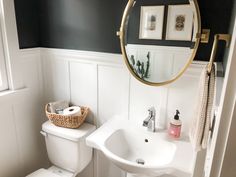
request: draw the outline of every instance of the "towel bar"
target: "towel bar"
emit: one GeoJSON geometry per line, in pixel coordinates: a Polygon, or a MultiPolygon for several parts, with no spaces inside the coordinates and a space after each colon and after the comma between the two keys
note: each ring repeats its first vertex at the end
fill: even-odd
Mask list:
{"type": "Polygon", "coordinates": [[[210,60],[208,64],[208,74],[210,74],[212,67],[212,66],[214,62],[218,46],[219,39],[220,40],[226,41],[226,47],[229,47],[231,38],[231,35],[227,34],[216,34],[214,37],[214,41],[212,50],[210,60]]]}
{"type": "MultiPolygon", "coordinates": [[[[216,67],[215,66],[216,73],[216,77],[224,77],[224,70],[223,63],[221,62],[214,62],[214,63],[216,67]]],[[[192,64],[195,65],[204,66],[204,67],[209,64],[208,62],[198,61],[193,61],[192,64]]]]}

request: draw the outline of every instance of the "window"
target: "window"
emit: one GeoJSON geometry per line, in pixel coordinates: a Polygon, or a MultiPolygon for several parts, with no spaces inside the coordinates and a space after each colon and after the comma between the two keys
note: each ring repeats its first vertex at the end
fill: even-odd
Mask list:
{"type": "Polygon", "coordinates": [[[8,88],[8,81],[7,77],[6,66],[4,52],[2,37],[0,34],[0,91],[7,90],[8,88]]]}

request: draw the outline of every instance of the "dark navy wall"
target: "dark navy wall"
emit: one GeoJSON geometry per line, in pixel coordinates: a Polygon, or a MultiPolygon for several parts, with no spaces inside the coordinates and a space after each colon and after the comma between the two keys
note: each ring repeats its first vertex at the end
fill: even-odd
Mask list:
{"type": "MultiPolygon", "coordinates": [[[[18,30],[20,48],[28,48],[37,46],[42,47],[73,49],[95,51],[115,53],[120,53],[119,39],[116,36],[116,32],[119,28],[122,14],[128,0],[15,0],[17,24],[18,30]]],[[[209,44],[201,44],[196,58],[202,60],[209,60],[214,33],[228,33],[232,8],[233,0],[199,0],[202,19],[202,28],[211,28],[211,40],[209,44]]],[[[220,46],[220,50],[218,53],[218,60],[222,61],[224,48],[220,46]]]]}
{"type": "Polygon", "coordinates": [[[39,33],[40,35],[39,26],[39,1],[37,0],[14,0],[15,4],[15,9],[17,25],[18,35],[19,40],[19,44],[20,48],[27,48],[36,47],[40,46],[40,42],[39,33]]]}
{"type": "Polygon", "coordinates": [[[116,36],[116,32],[119,28],[121,19],[121,15],[124,8],[128,0],[40,0],[41,5],[40,22],[40,29],[41,33],[40,37],[42,46],[45,47],[59,48],[74,49],[96,51],[116,53],[120,53],[119,41],[116,36]]]}
{"type": "MultiPolygon", "coordinates": [[[[202,60],[208,60],[210,57],[211,50],[213,42],[214,36],[214,34],[221,33],[229,33],[229,29],[231,17],[232,16],[233,6],[235,0],[198,0],[199,5],[201,13],[202,24],[202,28],[206,28],[211,29],[210,43],[206,44],[201,44],[198,50],[198,52],[196,58],[202,60]]],[[[217,61],[222,61],[224,57],[224,53],[225,45],[223,42],[220,42],[217,54],[217,61]]]]}

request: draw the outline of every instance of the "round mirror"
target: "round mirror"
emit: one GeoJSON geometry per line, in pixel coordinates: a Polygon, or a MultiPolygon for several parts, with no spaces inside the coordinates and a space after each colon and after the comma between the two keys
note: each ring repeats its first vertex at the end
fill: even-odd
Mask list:
{"type": "Polygon", "coordinates": [[[120,38],[122,53],[129,70],[136,79],[146,84],[155,86],[164,85],[172,82],[179,78],[193,61],[200,41],[201,31],[200,11],[196,0],[177,0],[173,1],[169,0],[128,0],[128,3],[125,9],[123,16],[120,30],[118,34],[120,38]]]}

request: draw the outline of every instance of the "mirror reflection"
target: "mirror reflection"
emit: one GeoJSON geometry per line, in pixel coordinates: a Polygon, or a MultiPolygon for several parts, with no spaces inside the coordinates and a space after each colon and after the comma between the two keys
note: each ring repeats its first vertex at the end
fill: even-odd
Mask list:
{"type": "Polygon", "coordinates": [[[167,0],[136,0],[135,3],[126,20],[124,43],[129,66],[128,66],[133,75],[144,81],[152,83],[160,83],[167,82],[176,78],[179,74],[183,72],[191,62],[196,49],[196,35],[199,26],[196,12],[195,3],[192,1],[181,0],[177,1],[167,0]]]}

